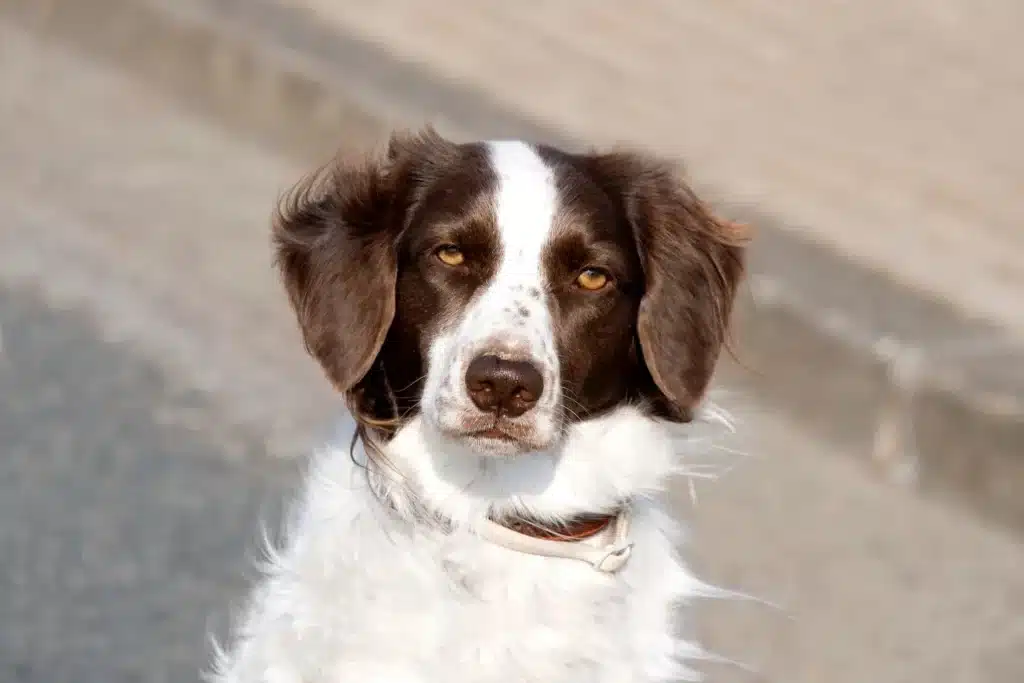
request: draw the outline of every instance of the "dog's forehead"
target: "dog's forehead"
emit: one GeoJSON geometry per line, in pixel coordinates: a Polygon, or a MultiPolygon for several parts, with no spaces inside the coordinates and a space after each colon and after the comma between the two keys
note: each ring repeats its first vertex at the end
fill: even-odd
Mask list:
{"type": "Polygon", "coordinates": [[[541,251],[549,240],[559,202],[556,178],[553,170],[531,145],[516,141],[494,141],[487,144],[491,165],[497,180],[494,192],[495,221],[501,243],[505,262],[510,267],[535,271],[539,268],[541,251]]]}
{"type": "Polygon", "coordinates": [[[438,158],[430,157],[420,158],[414,168],[411,199],[413,212],[409,222],[428,228],[437,223],[458,223],[468,215],[485,209],[489,213],[497,183],[486,145],[482,143],[468,143],[456,146],[451,154],[438,158]]]}
{"type": "Polygon", "coordinates": [[[487,142],[488,155],[494,178],[493,186],[496,228],[507,257],[523,264],[529,261],[539,264],[562,251],[587,244],[603,243],[608,248],[634,252],[635,246],[631,232],[618,219],[611,199],[575,157],[554,148],[518,142],[487,142]]]}
{"type": "Polygon", "coordinates": [[[545,266],[562,259],[564,253],[578,253],[587,245],[603,244],[628,249],[633,247],[631,235],[622,233],[609,197],[586,171],[585,164],[576,157],[552,148],[515,140],[494,140],[458,145],[458,153],[433,165],[420,176],[428,181],[411,221],[420,227],[405,237],[414,244],[435,242],[447,235],[461,243],[470,238],[477,247],[487,244],[495,258],[495,274],[506,276],[518,272],[517,280],[545,278],[545,266]],[[470,237],[469,226],[475,230],[470,237]]]}

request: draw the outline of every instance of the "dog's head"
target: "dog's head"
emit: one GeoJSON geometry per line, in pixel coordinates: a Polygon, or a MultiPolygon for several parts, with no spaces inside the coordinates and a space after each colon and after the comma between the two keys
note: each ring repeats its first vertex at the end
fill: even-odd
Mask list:
{"type": "Polygon", "coordinates": [[[420,134],[393,137],[384,158],[359,165],[339,162],[300,184],[283,203],[273,226],[278,260],[308,348],[338,389],[345,392],[358,418],[372,425],[394,425],[419,413],[437,430],[482,454],[509,455],[553,447],[569,426],[627,402],[643,405],[655,416],[687,421],[706,390],[722,346],[737,283],[742,273],[744,236],[738,227],[715,218],[666,164],[636,153],[574,154],[518,142],[455,144],[428,130],[420,134]]]}

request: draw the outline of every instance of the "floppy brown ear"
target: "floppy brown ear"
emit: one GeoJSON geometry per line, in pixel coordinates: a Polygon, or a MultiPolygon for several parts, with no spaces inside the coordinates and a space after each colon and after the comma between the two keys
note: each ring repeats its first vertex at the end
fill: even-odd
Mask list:
{"type": "Polygon", "coordinates": [[[645,289],[638,313],[637,331],[642,357],[655,384],[669,404],[674,417],[686,420],[705,394],[725,339],[736,290],[744,271],[744,246],[749,238],[745,226],[717,219],[668,164],[639,155],[615,153],[596,157],[593,162],[609,183],[605,188],[620,195],[615,199],[632,228],[644,269],[645,289]]]}
{"type": "Polygon", "coordinates": [[[422,186],[429,181],[433,169],[458,147],[428,126],[419,132],[398,132],[391,136],[386,152],[378,159],[356,163],[341,159],[300,182],[280,203],[272,224],[277,263],[309,352],[320,362],[332,383],[343,392],[350,392],[367,375],[383,345],[396,313],[397,244],[422,186]]]}
{"type": "Polygon", "coordinates": [[[340,161],[301,181],[281,202],[273,220],[273,236],[278,266],[308,350],[320,363],[331,381],[342,393],[351,390],[368,371],[383,344],[394,316],[397,267],[394,243],[401,230],[403,218],[396,206],[392,183],[382,162],[355,164],[340,161]]]}

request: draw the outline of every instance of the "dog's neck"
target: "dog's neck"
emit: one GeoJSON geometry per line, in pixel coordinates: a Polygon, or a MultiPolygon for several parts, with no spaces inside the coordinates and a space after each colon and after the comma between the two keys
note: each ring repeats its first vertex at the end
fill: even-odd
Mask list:
{"type": "Polygon", "coordinates": [[[651,418],[635,407],[623,406],[602,416],[570,426],[556,448],[506,459],[479,455],[437,430],[420,415],[402,426],[387,442],[376,442],[363,449],[363,456],[376,472],[377,488],[401,514],[443,520],[457,527],[473,527],[482,518],[507,523],[511,520],[527,520],[543,529],[565,531],[567,526],[582,534],[594,518],[613,518],[635,497],[648,496],[664,489],[670,476],[678,469],[678,443],[673,442],[670,426],[651,418]],[[378,458],[366,458],[365,451],[379,450],[378,458]]]}

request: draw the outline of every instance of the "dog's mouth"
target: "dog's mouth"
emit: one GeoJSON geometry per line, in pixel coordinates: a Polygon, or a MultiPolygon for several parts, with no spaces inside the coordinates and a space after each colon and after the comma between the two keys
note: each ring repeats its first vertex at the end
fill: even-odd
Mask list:
{"type": "Polygon", "coordinates": [[[503,414],[488,413],[452,405],[442,406],[431,422],[446,438],[460,443],[469,450],[485,456],[514,456],[537,452],[546,451],[554,446],[561,433],[557,427],[551,424],[551,416],[541,411],[513,417],[503,414]]]}
{"type": "Polygon", "coordinates": [[[462,435],[471,448],[484,455],[495,456],[517,456],[536,449],[529,438],[529,434],[516,434],[514,430],[498,424],[489,427],[467,430],[462,435]]]}
{"type": "Polygon", "coordinates": [[[515,442],[519,440],[510,435],[496,426],[494,427],[488,428],[468,433],[467,436],[482,439],[488,439],[511,442],[515,442]]]}
{"type": "Polygon", "coordinates": [[[467,419],[451,434],[467,443],[472,449],[488,455],[517,455],[542,449],[546,445],[539,442],[538,435],[533,427],[490,416],[488,420],[467,419]]]}

